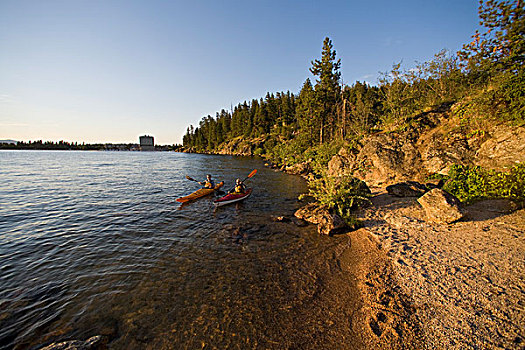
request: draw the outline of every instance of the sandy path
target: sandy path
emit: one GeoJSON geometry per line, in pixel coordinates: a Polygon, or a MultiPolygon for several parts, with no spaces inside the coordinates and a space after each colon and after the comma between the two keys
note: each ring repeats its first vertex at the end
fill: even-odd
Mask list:
{"type": "MultiPolygon", "coordinates": [[[[449,225],[430,224],[424,221],[424,212],[414,198],[397,198],[380,191],[373,199],[373,206],[363,210],[358,217],[365,221],[365,228],[360,231],[369,231],[390,259],[393,272],[392,283],[398,287],[398,294],[408,296],[414,315],[421,328],[418,332],[423,339],[427,349],[524,349],[525,342],[525,210],[507,213],[506,204],[501,201],[487,201],[468,207],[469,215],[459,222],[449,225]]],[[[364,293],[373,289],[372,285],[364,285],[364,293]]],[[[406,344],[407,348],[420,347],[406,344]]],[[[372,319],[371,328],[375,325],[372,319]]]]}

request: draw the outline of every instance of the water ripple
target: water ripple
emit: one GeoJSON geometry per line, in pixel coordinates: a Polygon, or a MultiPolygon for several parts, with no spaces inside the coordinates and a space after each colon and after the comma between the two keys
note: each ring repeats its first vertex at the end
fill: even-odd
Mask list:
{"type": "Polygon", "coordinates": [[[301,179],[262,168],[259,159],[165,153],[113,152],[20,152],[0,152],[0,339],[0,349],[29,348],[63,337],[89,337],[95,334],[107,334],[112,340],[115,348],[130,348],[146,342],[163,347],[166,342],[180,348],[193,347],[195,339],[187,335],[197,332],[204,338],[216,337],[218,347],[239,347],[241,343],[217,335],[216,328],[233,333],[242,331],[263,339],[290,320],[287,313],[278,314],[266,313],[267,308],[286,309],[282,303],[291,303],[299,296],[310,293],[317,274],[300,263],[302,259],[313,259],[324,254],[332,243],[322,241],[315,235],[298,234],[291,226],[277,228],[267,219],[272,215],[289,215],[300,205],[295,198],[306,186],[301,179]],[[255,168],[260,170],[248,185],[255,187],[254,195],[243,203],[213,210],[213,195],[194,202],[181,209],[175,199],[197,189],[196,183],[185,180],[185,174],[200,179],[208,173],[230,185],[238,178],[255,168]]]}

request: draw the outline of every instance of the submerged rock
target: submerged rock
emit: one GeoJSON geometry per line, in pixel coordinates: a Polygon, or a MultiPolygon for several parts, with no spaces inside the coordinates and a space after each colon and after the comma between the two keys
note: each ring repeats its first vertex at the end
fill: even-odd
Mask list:
{"type": "Polygon", "coordinates": [[[391,195],[399,197],[419,197],[426,193],[428,190],[426,186],[418,182],[414,181],[407,181],[391,185],[386,187],[387,192],[391,195]]]}
{"type": "Polygon", "coordinates": [[[41,349],[42,350],[91,350],[95,349],[99,346],[103,336],[97,335],[99,336],[94,336],[90,338],[85,341],[75,340],[68,341],[56,343],[51,344],[41,349]]]}
{"type": "Polygon", "coordinates": [[[292,217],[292,219],[291,219],[293,223],[294,224],[299,227],[304,227],[308,225],[308,221],[307,223],[305,220],[297,218],[298,217],[292,217]]]}
{"type": "Polygon", "coordinates": [[[347,226],[343,219],[338,215],[330,212],[327,206],[323,205],[321,206],[316,203],[311,203],[301,208],[294,213],[295,217],[301,220],[304,220],[310,223],[318,225],[318,232],[321,234],[325,234],[330,235],[338,233],[347,228],[347,226]]]}
{"type": "Polygon", "coordinates": [[[272,221],[277,222],[290,222],[291,220],[290,218],[283,216],[273,216],[271,217],[272,221]]]}
{"type": "Polygon", "coordinates": [[[329,215],[327,206],[321,206],[316,203],[310,203],[305,206],[297,210],[294,214],[295,218],[301,219],[313,224],[318,224],[321,222],[321,218],[325,215],[329,215]]]}
{"type": "Polygon", "coordinates": [[[438,223],[451,223],[460,219],[464,216],[466,212],[461,206],[460,201],[454,196],[443,190],[437,188],[428,192],[417,200],[424,209],[429,220],[430,221],[438,223]]]}

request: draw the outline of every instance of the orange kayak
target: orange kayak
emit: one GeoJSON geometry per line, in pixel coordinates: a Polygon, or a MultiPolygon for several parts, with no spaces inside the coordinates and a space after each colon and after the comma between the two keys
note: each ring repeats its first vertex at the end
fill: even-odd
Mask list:
{"type": "Polygon", "coordinates": [[[221,188],[224,184],[224,182],[220,182],[213,188],[215,189],[208,189],[202,188],[194,192],[187,196],[176,199],[176,201],[181,203],[185,203],[189,201],[197,199],[204,196],[208,195],[221,188]]]}

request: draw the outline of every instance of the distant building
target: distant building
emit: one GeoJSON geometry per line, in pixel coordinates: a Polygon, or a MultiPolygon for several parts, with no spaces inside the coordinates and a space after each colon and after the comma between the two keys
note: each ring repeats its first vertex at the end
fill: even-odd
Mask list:
{"type": "Polygon", "coordinates": [[[140,150],[143,151],[155,151],[154,140],[155,139],[151,136],[145,135],[139,137],[140,143],[140,150]]]}

